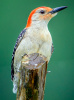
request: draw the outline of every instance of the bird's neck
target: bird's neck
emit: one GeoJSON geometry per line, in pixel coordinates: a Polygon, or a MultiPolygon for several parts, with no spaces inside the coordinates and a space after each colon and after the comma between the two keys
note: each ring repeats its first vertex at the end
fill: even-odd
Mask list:
{"type": "Polygon", "coordinates": [[[47,27],[48,24],[44,21],[32,21],[31,26],[32,27],[35,29],[37,29],[42,30],[47,28],[48,30],[48,25],[47,27]]]}
{"type": "Polygon", "coordinates": [[[48,38],[48,42],[50,40],[51,36],[50,32],[49,32],[47,24],[45,22],[41,22],[35,21],[37,22],[34,22],[30,25],[32,26],[28,28],[27,33],[28,36],[40,39],[41,41],[42,37],[46,42],[48,38]]]}

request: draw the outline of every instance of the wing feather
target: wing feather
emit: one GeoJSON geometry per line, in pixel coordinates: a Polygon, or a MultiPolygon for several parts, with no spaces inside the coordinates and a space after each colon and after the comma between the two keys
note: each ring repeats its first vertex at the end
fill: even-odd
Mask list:
{"type": "Polygon", "coordinates": [[[11,78],[13,81],[14,75],[14,58],[17,47],[18,49],[19,44],[23,38],[25,34],[26,30],[27,29],[23,29],[23,32],[22,30],[18,37],[16,42],[14,48],[12,55],[11,68],[11,78]]]}

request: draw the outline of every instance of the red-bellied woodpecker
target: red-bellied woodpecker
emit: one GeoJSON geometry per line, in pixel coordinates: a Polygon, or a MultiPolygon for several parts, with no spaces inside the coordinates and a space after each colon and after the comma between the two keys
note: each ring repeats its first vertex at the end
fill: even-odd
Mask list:
{"type": "Polygon", "coordinates": [[[13,83],[13,92],[16,93],[17,91],[18,76],[17,72],[18,73],[20,67],[22,56],[24,56],[26,54],[38,53],[41,54],[46,57],[48,62],[49,62],[51,55],[53,51],[53,47],[52,38],[47,26],[49,21],[50,21],[50,19],[54,17],[57,13],[58,12],[68,7],[65,6],[59,7],[52,9],[53,8],[42,6],[44,7],[39,7],[33,10],[30,14],[28,18],[27,24],[26,26],[20,34],[16,42],[12,56],[11,72],[11,75],[13,83]]]}

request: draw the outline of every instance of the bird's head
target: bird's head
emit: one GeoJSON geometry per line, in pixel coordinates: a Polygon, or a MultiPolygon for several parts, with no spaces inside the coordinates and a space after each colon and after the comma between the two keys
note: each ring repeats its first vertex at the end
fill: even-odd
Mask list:
{"type": "Polygon", "coordinates": [[[50,20],[50,19],[54,17],[57,13],[58,12],[68,7],[65,6],[59,7],[52,9],[53,8],[42,6],[44,7],[39,7],[33,10],[30,14],[28,18],[27,24],[26,27],[30,27],[33,21],[34,23],[38,22],[42,22],[43,21],[47,24],[50,20]]]}

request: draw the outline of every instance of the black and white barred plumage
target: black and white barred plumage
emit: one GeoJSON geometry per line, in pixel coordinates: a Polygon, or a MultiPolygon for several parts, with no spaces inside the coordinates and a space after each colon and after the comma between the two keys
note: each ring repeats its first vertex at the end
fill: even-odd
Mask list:
{"type": "Polygon", "coordinates": [[[15,44],[12,56],[11,67],[11,78],[13,81],[14,75],[14,58],[16,50],[19,44],[23,38],[24,35],[26,31],[26,29],[22,29],[24,30],[20,32],[22,33],[20,33],[15,44]]]}

